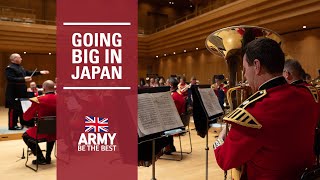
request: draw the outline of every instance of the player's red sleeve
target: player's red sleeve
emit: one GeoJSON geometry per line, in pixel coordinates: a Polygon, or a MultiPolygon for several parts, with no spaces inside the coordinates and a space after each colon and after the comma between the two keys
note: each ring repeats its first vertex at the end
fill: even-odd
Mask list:
{"type": "Polygon", "coordinates": [[[223,170],[227,170],[238,167],[246,163],[249,159],[253,159],[252,158],[262,145],[259,140],[260,139],[259,135],[261,130],[242,126],[236,124],[232,124],[232,128],[226,138],[224,144],[219,147],[214,151],[215,153],[216,160],[218,164],[223,170]]]}

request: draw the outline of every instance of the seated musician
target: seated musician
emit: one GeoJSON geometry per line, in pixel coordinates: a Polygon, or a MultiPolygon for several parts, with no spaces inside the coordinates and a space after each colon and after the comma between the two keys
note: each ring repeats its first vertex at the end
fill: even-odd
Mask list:
{"type": "Polygon", "coordinates": [[[303,80],[303,79],[305,72],[302,67],[300,63],[296,60],[288,59],[290,60],[286,60],[284,66],[283,75],[288,83],[290,84],[301,85],[310,86],[308,83],[303,80]]]}
{"type": "MultiPolygon", "coordinates": [[[[172,77],[171,76],[169,80],[171,95],[173,99],[179,114],[180,115],[184,113],[185,113],[186,107],[186,103],[185,99],[181,94],[177,92],[178,88],[178,81],[176,78],[172,77]]],[[[171,137],[168,137],[169,144],[165,149],[165,154],[171,154],[171,153],[176,151],[176,149],[174,145],[173,136],[169,136],[171,137]]]]}
{"type": "MultiPolygon", "coordinates": [[[[38,117],[38,118],[46,116],[56,116],[56,97],[54,85],[55,85],[53,81],[49,80],[48,80],[43,83],[43,90],[45,94],[42,96],[35,97],[29,99],[32,103],[31,107],[23,114],[24,119],[27,121],[33,120],[34,117],[38,117]]],[[[31,150],[34,155],[36,154],[36,148],[38,152],[38,155],[37,160],[33,160],[32,163],[36,165],[36,161],[38,161],[38,164],[42,164],[42,165],[51,163],[51,153],[54,145],[55,139],[55,135],[39,134],[38,135],[38,139],[47,139],[46,158],[44,158],[44,157],[41,150],[39,146],[35,144],[28,141],[30,139],[36,139],[37,126],[28,129],[27,130],[22,136],[24,141],[31,150]]]]}
{"type": "Polygon", "coordinates": [[[285,61],[284,54],[280,46],[276,41],[265,38],[258,38],[249,43],[246,47],[243,59],[243,65],[244,75],[248,82],[254,94],[246,100],[236,109],[225,117],[224,120],[232,125],[229,134],[220,136],[214,144],[215,149],[214,151],[217,163],[224,171],[242,166],[242,172],[241,179],[266,179],[271,180],[298,179],[306,168],[311,167],[315,162],[315,157],[313,152],[314,136],[315,127],[320,115],[319,108],[318,98],[308,87],[289,85],[282,75],[285,61]]]}
{"type": "Polygon", "coordinates": [[[224,103],[226,94],[228,89],[226,88],[224,82],[223,84],[224,80],[224,77],[225,79],[224,75],[214,75],[214,84],[212,84],[211,89],[212,87],[214,91],[218,98],[220,106],[223,108],[224,103]]]}
{"type": "Polygon", "coordinates": [[[30,82],[30,87],[28,88],[27,89],[28,94],[29,98],[34,97],[38,97],[36,96],[42,95],[42,91],[38,91],[40,90],[38,89],[36,83],[34,82],[30,82]]]}
{"type": "Polygon", "coordinates": [[[181,94],[186,98],[187,98],[188,94],[189,85],[186,83],[186,78],[187,77],[184,76],[180,77],[179,81],[180,81],[178,85],[178,89],[181,94]]]}

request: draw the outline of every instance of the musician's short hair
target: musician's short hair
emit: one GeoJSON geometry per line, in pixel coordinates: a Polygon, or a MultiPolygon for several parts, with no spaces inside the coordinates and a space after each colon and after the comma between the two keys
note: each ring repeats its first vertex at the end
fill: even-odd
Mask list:
{"type": "Polygon", "coordinates": [[[289,59],[285,61],[284,70],[285,71],[289,72],[291,75],[298,79],[303,79],[304,75],[305,75],[305,71],[304,70],[299,62],[299,61],[293,59],[289,59]]]}
{"type": "Polygon", "coordinates": [[[252,66],[255,59],[259,60],[262,67],[264,67],[267,72],[271,74],[280,73],[282,73],[284,68],[285,56],[280,46],[280,44],[273,40],[269,38],[259,38],[252,41],[246,45],[245,50],[245,55],[246,55],[249,66],[252,66]]]}
{"type": "Polygon", "coordinates": [[[55,83],[51,80],[46,80],[45,82],[44,80],[43,87],[47,92],[50,92],[55,90],[54,85],[55,87],[55,83]]]}
{"type": "Polygon", "coordinates": [[[177,79],[173,77],[170,77],[169,80],[170,85],[175,88],[177,87],[179,83],[177,79]]]}

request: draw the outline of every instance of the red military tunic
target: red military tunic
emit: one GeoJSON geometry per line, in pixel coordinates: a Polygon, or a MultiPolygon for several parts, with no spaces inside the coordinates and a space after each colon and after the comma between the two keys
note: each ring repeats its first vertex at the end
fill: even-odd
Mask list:
{"type": "Polygon", "coordinates": [[[313,151],[315,127],[320,115],[319,109],[319,105],[316,101],[316,96],[313,96],[307,88],[302,86],[295,86],[287,84],[282,76],[268,82],[260,87],[259,91],[245,101],[234,111],[227,115],[224,119],[233,125],[223,144],[214,151],[218,165],[224,170],[239,167],[245,165],[245,172],[248,179],[261,180],[289,180],[298,179],[304,169],[313,165],[315,161],[314,151],[313,151]]]}
{"type": "Polygon", "coordinates": [[[294,81],[290,84],[295,85],[299,85],[308,86],[312,86],[305,81],[301,80],[297,80],[295,81],[294,81]]]}
{"type": "MultiPolygon", "coordinates": [[[[31,107],[23,114],[23,118],[27,121],[31,120],[35,117],[39,117],[38,118],[46,116],[56,116],[56,94],[52,92],[42,96],[31,98],[29,99],[33,102],[32,103],[31,107]]],[[[57,138],[56,137],[55,135],[39,134],[38,134],[38,139],[45,139],[48,141],[53,141],[57,138]]],[[[28,129],[26,132],[29,136],[35,139],[36,139],[37,126],[28,129]]]]}
{"type": "Polygon", "coordinates": [[[172,93],[171,91],[171,95],[173,99],[179,114],[180,116],[183,112],[184,114],[186,110],[186,104],[184,103],[186,103],[185,99],[183,95],[178,93],[177,91],[173,91],[172,93]]]}

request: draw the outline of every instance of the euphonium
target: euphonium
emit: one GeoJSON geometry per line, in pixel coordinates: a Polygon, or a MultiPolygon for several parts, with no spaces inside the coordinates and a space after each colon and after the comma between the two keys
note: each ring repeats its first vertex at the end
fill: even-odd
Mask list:
{"type": "MultiPolygon", "coordinates": [[[[244,93],[248,93],[246,86],[241,86],[235,87],[238,81],[244,82],[242,67],[243,48],[250,42],[255,39],[264,37],[269,38],[274,40],[280,44],[281,43],[281,39],[279,35],[273,31],[265,28],[254,26],[246,26],[234,26],[221,29],[214,32],[207,37],[205,44],[208,50],[213,54],[221,56],[225,59],[228,66],[229,72],[229,89],[227,93],[227,99],[232,110],[236,107],[249,96],[244,97],[244,93]],[[240,93],[233,94],[231,93],[235,91],[240,93]]],[[[233,180],[237,180],[241,178],[241,173],[240,168],[232,169],[231,174],[233,180]]]]}

